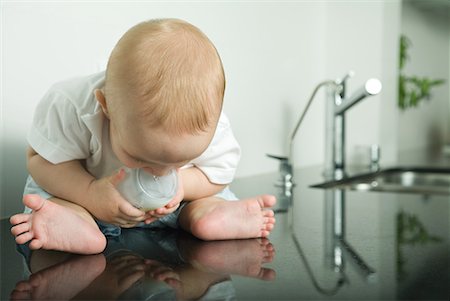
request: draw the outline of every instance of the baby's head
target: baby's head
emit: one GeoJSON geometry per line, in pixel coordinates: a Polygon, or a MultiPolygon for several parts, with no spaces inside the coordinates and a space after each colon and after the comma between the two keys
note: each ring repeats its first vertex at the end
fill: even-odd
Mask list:
{"type": "Polygon", "coordinates": [[[96,92],[96,96],[110,121],[110,133],[113,149],[119,159],[126,165],[133,168],[146,167],[156,174],[161,174],[160,169],[182,165],[200,155],[208,146],[215,131],[222,107],[225,81],[221,60],[215,48],[208,38],[198,29],[189,23],[175,19],[150,20],[139,24],[125,33],[113,50],[108,63],[104,89],[96,92]]]}

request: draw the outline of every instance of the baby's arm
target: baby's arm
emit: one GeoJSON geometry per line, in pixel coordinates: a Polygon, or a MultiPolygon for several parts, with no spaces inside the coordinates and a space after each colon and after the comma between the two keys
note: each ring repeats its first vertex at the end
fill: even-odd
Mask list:
{"type": "Polygon", "coordinates": [[[46,160],[37,153],[29,146],[27,153],[27,168],[36,183],[48,192],[53,195],[78,204],[85,207],[85,194],[90,184],[95,178],[83,168],[80,161],[76,160],[66,162],[58,164],[54,164],[46,160]]]}
{"type": "Polygon", "coordinates": [[[186,169],[181,169],[182,179],[184,184],[185,200],[195,200],[215,195],[224,189],[228,184],[232,182],[234,175],[240,156],[240,148],[232,132],[231,127],[227,118],[224,114],[221,114],[214,136],[210,144],[203,154],[190,162],[194,166],[186,169]]]}
{"type": "Polygon", "coordinates": [[[125,227],[129,227],[144,219],[144,213],[133,206],[121,197],[119,192],[115,189],[115,185],[123,178],[123,173],[118,173],[110,177],[99,179],[98,180],[89,173],[83,166],[81,161],[77,160],[68,161],[63,163],[54,164],[46,160],[37,153],[30,147],[27,154],[28,160],[27,166],[30,174],[36,182],[41,187],[51,194],[58,197],[77,204],[85,208],[98,219],[125,227]]]}
{"type": "Polygon", "coordinates": [[[182,178],[184,190],[184,199],[188,201],[200,199],[205,197],[212,196],[224,189],[226,185],[217,184],[211,183],[205,174],[201,170],[196,167],[192,167],[180,170],[182,178]]]}

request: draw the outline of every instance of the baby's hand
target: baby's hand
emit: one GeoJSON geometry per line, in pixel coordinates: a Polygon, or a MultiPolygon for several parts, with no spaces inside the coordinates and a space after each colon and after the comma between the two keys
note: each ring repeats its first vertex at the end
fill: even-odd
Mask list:
{"type": "Polygon", "coordinates": [[[174,212],[179,206],[184,197],[184,191],[183,187],[182,178],[179,172],[179,170],[177,170],[178,182],[178,188],[177,193],[173,199],[166,205],[164,207],[149,211],[146,212],[145,217],[145,223],[148,224],[164,216],[174,212]]]}
{"type": "Polygon", "coordinates": [[[123,198],[116,188],[119,182],[123,180],[125,173],[122,169],[112,176],[99,179],[92,181],[88,189],[87,196],[88,201],[86,209],[98,219],[102,221],[120,226],[126,228],[135,226],[140,222],[144,221],[145,215],[142,211],[136,208],[123,198]]]}
{"type": "Polygon", "coordinates": [[[178,288],[181,286],[180,281],[180,275],[174,271],[174,269],[167,265],[158,261],[150,259],[145,259],[146,267],[146,277],[147,275],[155,281],[163,281],[173,288],[178,288]]]}
{"type": "Polygon", "coordinates": [[[97,299],[100,295],[103,299],[112,300],[120,299],[120,295],[138,281],[144,278],[147,268],[146,259],[128,250],[122,250],[117,252],[113,252],[108,258],[105,270],[84,291],[84,294],[77,295],[77,297],[88,297],[87,299],[92,300],[97,299]]]}

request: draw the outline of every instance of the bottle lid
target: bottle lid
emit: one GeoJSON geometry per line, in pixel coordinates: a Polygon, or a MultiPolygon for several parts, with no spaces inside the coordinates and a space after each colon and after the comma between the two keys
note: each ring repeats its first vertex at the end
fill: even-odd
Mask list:
{"type": "Polygon", "coordinates": [[[165,199],[169,200],[173,198],[177,192],[178,180],[177,173],[173,168],[168,175],[163,176],[159,177],[155,176],[148,172],[142,169],[138,169],[137,180],[139,185],[143,192],[153,199],[165,199]]]}

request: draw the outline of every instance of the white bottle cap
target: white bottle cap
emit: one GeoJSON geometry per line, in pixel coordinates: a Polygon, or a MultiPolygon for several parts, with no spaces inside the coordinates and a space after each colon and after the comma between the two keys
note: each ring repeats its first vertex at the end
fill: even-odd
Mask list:
{"type": "Polygon", "coordinates": [[[175,169],[172,169],[167,175],[159,177],[155,176],[148,172],[142,169],[131,169],[124,166],[124,170],[126,174],[125,178],[118,184],[117,188],[124,198],[137,208],[147,211],[163,207],[175,197],[178,187],[178,175],[175,169]]]}
{"type": "Polygon", "coordinates": [[[177,191],[177,184],[178,180],[176,170],[171,170],[168,175],[158,177],[151,174],[142,169],[138,169],[137,180],[140,187],[144,193],[148,195],[148,197],[152,199],[165,200],[168,202],[174,197],[177,191]]]}

